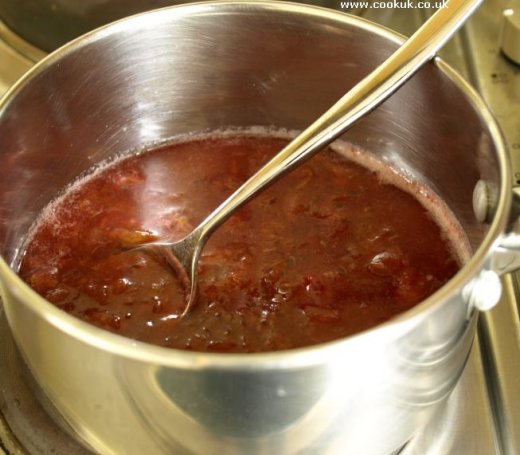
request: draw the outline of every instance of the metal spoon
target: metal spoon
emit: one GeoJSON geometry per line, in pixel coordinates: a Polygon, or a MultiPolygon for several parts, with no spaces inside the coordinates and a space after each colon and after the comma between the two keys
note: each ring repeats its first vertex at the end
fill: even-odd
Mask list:
{"type": "Polygon", "coordinates": [[[185,308],[179,317],[184,317],[191,309],[195,301],[197,278],[197,264],[202,249],[212,232],[241,206],[274,181],[328,145],[357,121],[388,98],[401,86],[426,62],[433,58],[436,53],[473,12],[483,0],[447,0],[405,43],[384,62],[356,85],[327,111],[283,149],[243,184],[205,219],[189,234],[180,241],[148,244],[141,246],[158,254],[169,263],[190,290],[185,308]]]}

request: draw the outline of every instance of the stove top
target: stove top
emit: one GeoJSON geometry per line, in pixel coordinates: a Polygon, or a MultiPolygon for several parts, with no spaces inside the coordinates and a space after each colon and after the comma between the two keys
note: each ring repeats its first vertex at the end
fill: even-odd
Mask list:
{"type": "MultiPolygon", "coordinates": [[[[502,301],[492,310],[480,317],[478,334],[465,370],[456,389],[428,426],[423,429],[400,451],[399,455],[511,455],[520,454],[520,315],[516,297],[519,293],[520,280],[515,274],[503,277],[504,291],[502,301]]],[[[487,0],[463,29],[447,44],[440,54],[442,58],[456,69],[478,90],[494,112],[503,130],[510,148],[515,178],[511,185],[520,185],[520,66],[506,59],[500,50],[500,31],[504,20],[502,12],[511,6],[520,15],[520,0],[487,0]]],[[[16,350],[0,305],[0,454],[23,455],[56,453],[61,454],[82,455],[88,452],[55,425],[42,408],[26,383],[23,364],[16,350]]],[[[38,60],[45,54],[16,36],[0,23],[0,95],[38,60]]],[[[433,11],[419,8],[375,8],[382,3],[370,0],[360,14],[368,19],[382,24],[405,35],[410,35],[433,11]]],[[[332,1],[330,6],[339,10],[348,2],[332,1]]]]}
{"type": "Polygon", "coordinates": [[[19,37],[12,32],[0,21],[0,96],[19,78],[39,60],[45,56],[44,52],[36,48],[19,37]]]}

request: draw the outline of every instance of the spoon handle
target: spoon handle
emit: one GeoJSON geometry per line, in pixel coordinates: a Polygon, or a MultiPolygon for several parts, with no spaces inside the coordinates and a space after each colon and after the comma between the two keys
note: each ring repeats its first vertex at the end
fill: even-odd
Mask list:
{"type": "Polygon", "coordinates": [[[385,100],[401,86],[427,61],[433,58],[437,52],[474,11],[483,0],[447,0],[408,40],[383,63],[351,89],[338,101],[243,184],[205,219],[195,230],[202,241],[206,238],[238,208],[274,181],[323,148],[343,133],[358,120],[385,100]]]}

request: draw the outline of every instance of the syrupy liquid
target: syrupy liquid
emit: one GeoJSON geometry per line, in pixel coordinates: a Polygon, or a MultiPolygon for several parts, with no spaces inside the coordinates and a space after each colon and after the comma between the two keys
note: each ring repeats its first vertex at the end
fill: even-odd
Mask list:
{"type": "Polygon", "coordinates": [[[70,189],[46,211],[32,231],[20,268],[20,276],[45,298],[74,316],[116,333],[158,345],[195,351],[252,352],[288,349],[346,337],[376,325],[414,306],[449,280],[460,267],[449,240],[429,212],[412,194],[382,180],[380,174],[353,162],[331,149],[324,150],[243,207],[215,232],[204,249],[200,260],[197,304],[185,318],[178,318],[184,307],[184,292],[170,268],[158,258],[143,251],[128,251],[129,245],[156,240],[177,239],[191,230],[248,177],[287,143],[287,138],[236,134],[187,139],[112,163],[70,189]]]}

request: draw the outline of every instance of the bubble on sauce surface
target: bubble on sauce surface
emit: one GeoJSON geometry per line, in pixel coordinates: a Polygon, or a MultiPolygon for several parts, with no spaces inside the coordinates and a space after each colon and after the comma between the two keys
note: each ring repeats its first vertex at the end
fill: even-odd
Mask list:
{"type": "Polygon", "coordinates": [[[385,251],[375,255],[370,261],[368,268],[373,274],[381,276],[392,276],[402,271],[408,262],[406,257],[400,252],[391,252],[385,251]]]}

